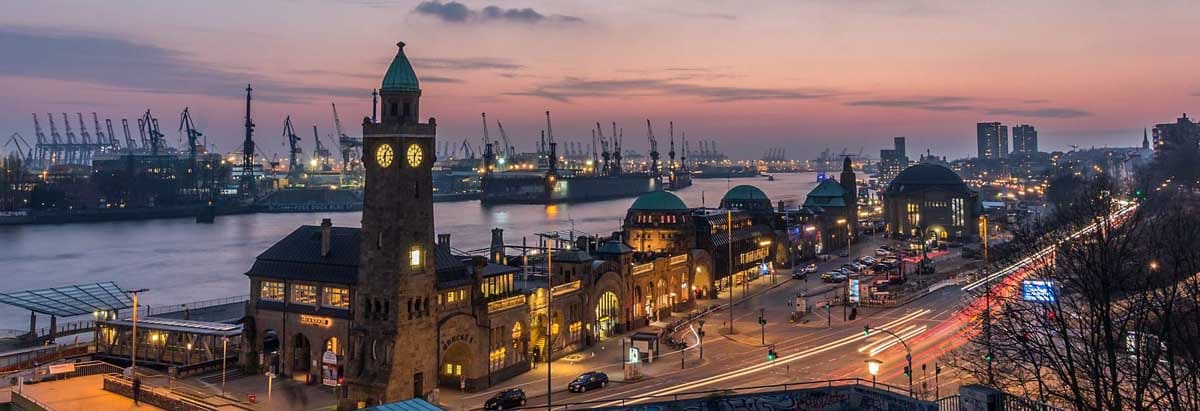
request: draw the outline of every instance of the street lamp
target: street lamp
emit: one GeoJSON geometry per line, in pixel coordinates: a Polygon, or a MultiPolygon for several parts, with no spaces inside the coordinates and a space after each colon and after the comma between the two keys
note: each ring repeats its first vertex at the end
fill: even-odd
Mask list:
{"type": "Polygon", "coordinates": [[[128,294],[131,294],[133,307],[131,341],[131,378],[136,376],[136,361],[137,339],[137,326],[138,304],[138,294],[149,290],[144,288],[142,289],[124,291],[128,294]]]}
{"type": "Polygon", "coordinates": [[[221,391],[223,395],[225,392],[226,375],[227,375],[226,369],[227,355],[227,346],[229,339],[228,337],[222,337],[222,344],[223,348],[222,353],[222,366],[221,387],[221,391]]]}
{"type": "Polygon", "coordinates": [[[876,384],[876,376],[879,372],[882,361],[872,358],[865,361],[868,367],[868,371],[872,378],[872,387],[874,388],[876,384]]]}
{"type": "Polygon", "coordinates": [[[704,324],[705,324],[705,320],[701,319],[696,321],[699,327],[698,335],[699,337],[699,354],[701,361],[703,358],[703,339],[705,335],[703,328],[704,324]]]}
{"type": "MultiPolygon", "coordinates": [[[[846,219],[838,219],[837,222],[840,225],[847,225],[847,244],[846,255],[849,260],[851,257],[851,227],[846,219]]],[[[847,287],[844,288],[844,297],[842,302],[843,308],[843,321],[848,321],[847,306],[849,303],[848,299],[849,293],[849,281],[847,281],[847,287]]]]}
{"type": "Polygon", "coordinates": [[[909,391],[910,397],[914,397],[912,386],[912,360],[911,349],[905,340],[898,335],[886,329],[873,329],[868,325],[864,325],[864,336],[869,336],[871,331],[877,331],[885,333],[897,339],[903,346],[906,352],[906,360],[907,364],[904,369],[904,374],[908,377],[909,391]]]}

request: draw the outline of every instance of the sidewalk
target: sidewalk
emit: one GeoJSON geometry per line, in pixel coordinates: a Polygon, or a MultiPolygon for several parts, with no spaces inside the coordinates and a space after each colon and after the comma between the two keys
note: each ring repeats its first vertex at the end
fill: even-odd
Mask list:
{"type": "Polygon", "coordinates": [[[143,403],[135,406],[132,399],[124,396],[103,390],[103,375],[92,375],[57,381],[53,381],[24,385],[21,391],[24,395],[37,401],[50,409],[61,410],[158,410],[159,408],[143,403]]]}

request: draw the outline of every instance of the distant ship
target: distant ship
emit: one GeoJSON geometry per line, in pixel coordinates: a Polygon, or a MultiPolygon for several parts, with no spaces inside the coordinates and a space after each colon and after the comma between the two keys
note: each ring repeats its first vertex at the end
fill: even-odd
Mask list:
{"type": "Polygon", "coordinates": [[[755,177],[759,176],[758,170],[753,167],[738,165],[716,164],[701,164],[693,176],[695,178],[740,178],[755,177]]]}
{"type": "Polygon", "coordinates": [[[481,200],[483,205],[500,204],[547,204],[595,201],[636,196],[643,193],[660,189],[661,184],[658,176],[643,172],[612,175],[587,175],[577,174],[575,170],[515,171],[488,173],[483,178],[481,200]]]}

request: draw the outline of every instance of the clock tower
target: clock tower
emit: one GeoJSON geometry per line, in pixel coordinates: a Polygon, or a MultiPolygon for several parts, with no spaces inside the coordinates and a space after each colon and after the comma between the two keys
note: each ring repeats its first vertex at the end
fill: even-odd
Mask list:
{"type": "Polygon", "coordinates": [[[346,367],[347,396],[341,403],[341,409],[354,409],[360,404],[370,405],[426,396],[437,384],[436,322],[437,318],[432,182],[433,149],[435,145],[436,121],[431,117],[426,124],[418,121],[420,90],[417,78],[404,52],[402,41],[380,87],[381,113],[379,122],[363,119],[363,160],[365,172],[359,269],[346,367]]]}

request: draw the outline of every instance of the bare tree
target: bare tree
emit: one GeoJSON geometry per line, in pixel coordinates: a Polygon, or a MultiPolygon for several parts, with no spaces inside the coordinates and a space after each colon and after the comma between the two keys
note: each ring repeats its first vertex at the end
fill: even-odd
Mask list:
{"type": "Polygon", "coordinates": [[[1019,276],[1053,282],[1055,291],[1054,301],[1033,302],[1021,300],[1019,281],[998,282],[991,290],[991,315],[980,314],[972,325],[970,342],[955,353],[955,366],[966,376],[1012,393],[1078,409],[1133,410],[1158,409],[1200,409],[1200,372],[1196,308],[1200,306],[1200,232],[1195,231],[1200,219],[1177,194],[1158,194],[1133,211],[1119,216],[1112,183],[1097,178],[1075,200],[1062,203],[1051,220],[1016,230],[1017,254],[1037,256],[1019,276]],[[1037,253],[1049,245],[1053,252],[1037,253]]]}

